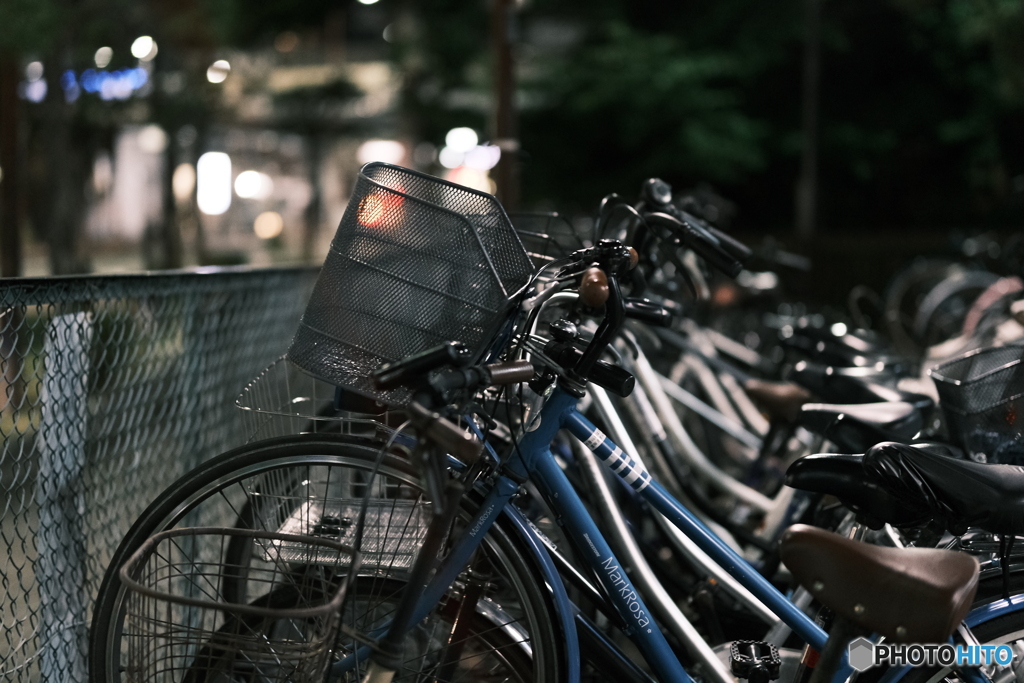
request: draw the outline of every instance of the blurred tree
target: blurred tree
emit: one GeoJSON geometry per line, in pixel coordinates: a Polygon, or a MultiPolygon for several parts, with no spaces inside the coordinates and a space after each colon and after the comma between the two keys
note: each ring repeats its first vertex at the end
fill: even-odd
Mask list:
{"type": "MultiPolygon", "coordinates": [[[[745,229],[792,229],[794,191],[802,147],[801,112],[804,0],[752,3],[747,0],[691,0],[668,7],[652,0],[533,0],[520,12],[520,90],[524,193],[527,203],[592,210],[597,198],[612,190],[631,194],[645,176],[660,175],[680,188],[708,180],[739,203],[745,229]]],[[[823,230],[964,225],[1007,225],[1024,219],[1024,130],[1018,125],[1024,104],[1024,7],[1022,0],[822,0],[821,5],[821,71],[818,150],[819,220],[823,230]]],[[[436,144],[453,125],[482,126],[487,108],[466,93],[486,96],[489,88],[486,52],[486,4],[425,0],[414,5],[419,29],[395,55],[407,72],[406,107],[420,122],[422,134],[436,144]]]]}
{"type": "Polygon", "coordinates": [[[0,171],[4,175],[0,180],[0,277],[20,276],[22,272],[22,251],[20,234],[23,210],[23,192],[22,167],[24,163],[22,148],[22,133],[23,107],[18,98],[18,84],[21,77],[22,53],[48,43],[56,21],[57,13],[53,3],[46,0],[0,0],[0,17],[4,17],[5,30],[0,33],[0,171]]]}

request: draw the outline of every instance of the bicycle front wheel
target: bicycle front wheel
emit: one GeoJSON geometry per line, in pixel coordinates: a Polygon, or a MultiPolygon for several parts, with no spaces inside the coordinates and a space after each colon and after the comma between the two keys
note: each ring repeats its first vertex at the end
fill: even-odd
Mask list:
{"type": "MultiPolygon", "coordinates": [[[[125,617],[128,593],[116,574],[128,557],[154,534],[174,527],[227,526],[325,536],[351,544],[362,499],[369,494],[362,546],[364,559],[347,598],[342,622],[359,631],[370,634],[388,622],[400,596],[426,524],[428,512],[417,476],[406,460],[386,453],[374,476],[380,445],[352,438],[303,435],[251,444],[213,459],[176,481],[142,514],[117,549],[101,585],[90,634],[90,671],[93,682],[134,681],[149,675],[128,658],[128,641],[139,636],[125,617]]],[[[564,668],[562,638],[557,637],[552,603],[518,535],[499,520],[485,539],[471,563],[428,617],[408,634],[407,661],[395,680],[558,681],[564,668]]],[[[251,605],[264,599],[259,582],[249,580],[247,567],[260,561],[258,549],[243,542],[229,544],[218,561],[229,568],[221,578],[220,593],[227,601],[251,605]]],[[[202,645],[173,666],[195,680],[194,664],[202,645]]],[[[361,663],[343,679],[358,682],[365,669],[361,663]]],[[[351,645],[340,640],[333,657],[349,655],[351,645]]],[[[459,519],[469,520],[473,505],[467,500],[459,519]]]]}

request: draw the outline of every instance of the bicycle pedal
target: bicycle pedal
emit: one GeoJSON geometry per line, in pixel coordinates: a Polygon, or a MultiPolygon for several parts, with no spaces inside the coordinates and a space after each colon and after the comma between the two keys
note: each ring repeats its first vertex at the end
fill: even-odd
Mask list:
{"type": "Polygon", "coordinates": [[[779,678],[780,674],[781,660],[777,648],[772,644],[763,641],[747,640],[739,640],[732,643],[730,649],[730,660],[732,673],[742,679],[746,679],[751,683],[765,683],[779,678]]]}

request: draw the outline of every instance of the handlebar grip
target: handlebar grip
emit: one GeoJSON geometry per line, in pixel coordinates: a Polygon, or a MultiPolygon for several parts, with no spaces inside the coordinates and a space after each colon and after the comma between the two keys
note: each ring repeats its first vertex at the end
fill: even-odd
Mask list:
{"type": "Polygon", "coordinates": [[[469,360],[470,352],[468,348],[460,342],[447,342],[441,345],[401,360],[385,364],[373,372],[371,376],[375,384],[382,389],[388,389],[406,383],[439,367],[450,365],[458,367],[463,365],[469,360]]]}
{"type": "Polygon", "coordinates": [[[667,208],[667,212],[693,227],[710,235],[722,248],[729,255],[742,263],[746,262],[753,254],[752,250],[744,244],[702,219],[675,206],[667,208]]]}
{"type": "Polygon", "coordinates": [[[594,267],[587,270],[583,275],[579,289],[580,298],[586,306],[593,308],[600,308],[605,304],[609,296],[609,288],[607,276],[602,269],[594,267]]]}
{"type": "Polygon", "coordinates": [[[736,277],[743,268],[743,264],[737,260],[709,234],[691,225],[686,224],[687,232],[686,244],[712,266],[732,278],[736,277]]]}
{"type": "Polygon", "coordinates": [[[753,256],[753,251],[747,246],[738,240],[716,228],[712,226],[706,226],[706,228],[720,243],[723,248],[732,256],[737,260],[744,264],[753,256]]]}
{"type": "Polygon", "coordinates": [[[664,307],[642,299],[626,299],[624,302],[624,313],[627,318],[631,318],[652,325],[660,327],[670,327],[673,319],[672,313],[664,307]]]}
{"type": "Polygon", "coordinates": [[[517,360],[517,361],[494,363],[485,366],[490,374],[490,384],[497,385],[512,384],[529,381],[533,379],[535,372],[534,366],[531,362],[524,360],[517,360]]]}
{"type": "Polygon", "coordinates": [[[590,372],[588,379],[591,383],[597,385],[622,398],[628,397],[632,392],[635,386],[635,377],[630,373],[622,368],[603,361],[597,361],[590,372]]]}

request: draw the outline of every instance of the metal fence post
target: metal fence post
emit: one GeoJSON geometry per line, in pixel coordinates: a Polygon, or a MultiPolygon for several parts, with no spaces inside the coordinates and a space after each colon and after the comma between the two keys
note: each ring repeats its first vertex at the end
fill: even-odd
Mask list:
{"type": "Polygon", "coordinates": [[[80,312],[56,316],[50,322],[44,344],[45,371],[42,390],[42,414],[38,441],[39,467],[36,489],[39,518],[36,541],[38,557],[35,567],[40,599],[40,632],[39,661],[42,681],[86,681],[87,632],[86,557],[86,537],[83,521],[86,510],[81,472],[85,464],[89,359],[92,326],[89,313],[80,312]]]}

